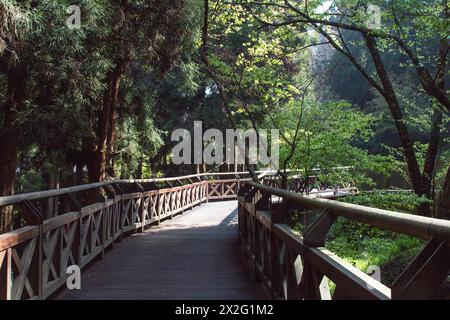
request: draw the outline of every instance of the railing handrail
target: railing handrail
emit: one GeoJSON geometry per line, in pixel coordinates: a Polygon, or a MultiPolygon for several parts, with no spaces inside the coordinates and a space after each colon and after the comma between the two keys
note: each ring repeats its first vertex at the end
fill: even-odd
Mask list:
{"type": "MultiPolygon", "coordinates": [[[[196,174],[174,177],[155,178],[147,179],[116,179],[106,180],[101,182],[84,184],[70,187],[33,192],[0,197],[0,207],[16,204],[25,201],[29,201],[42,199],[60,196],[65,194],[74,193],[97,188],[108,186],[115,184],[153,183],[160,182],[166,182],[182,180],[186,179],[199,178],[211,176],[238,175],[246,175],[250,174],[246,171],[244,172],[229,172],[207,173],[196,174]]],[[[272,171],[257,171],[257,173],[267,172],[274,175],[277,171],[272,171]]]]}
{"type": "Polygon", "coordinates": [[[347,218],[376,227],[392,231],[410,235],[425,239],[429,239],[433,238],[450,243],[450,221],[441,219],[427,217],[411,214],[392,211],[353,204],[319,198],[312,198],[289,191],[275,188],[249,181],[248,184],[261,191],[266,193],[284,198],[308,208],[313,208],[326,210],[330,210],[333,215],[347,218]]]}
{"type": "MultiPolygon", "coordinates": [[[[52,189],[27,193],[23,193],[9,196],[4,196],[0,197],[0,207],[4,206],[13,205],[25,201],[29,201],[42,199],[60,196],[65,194],[74,193],[97,188],[108,186],[115,184],[151,183],[176,181],[186,179],[198,178],[199,179],[203,177],[213,176],[236,175],[249,175],[249,171],[241,171],[239,172],[227,172],[205,173],[187,175],[183,176],[143,179],[112,179],[94,183],[83,184],[75,186],[56,189],[52,189]]],[[[262,170],[254,172],[261,175],[261,177],[269,176],[278,174],[278,170],[262,170]]],[[[337,167],[333,169],[346,169],[352,167],[337,167]]],[[[288,169],[286,172],[298,171],[288,169]]],[[[317,171],[320,169],[314,169],[311,171],[317,171]]]]}

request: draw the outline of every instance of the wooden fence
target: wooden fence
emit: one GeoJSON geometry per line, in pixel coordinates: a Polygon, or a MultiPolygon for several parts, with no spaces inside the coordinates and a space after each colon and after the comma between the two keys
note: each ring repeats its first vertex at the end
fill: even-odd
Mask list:
{"type": "Polygon", "coordinates": [[[435,299],[443,283],[449,278],[450,267],[450,221],[429,218],[413,215],[371,208],[329,200],[307,197],[288,191],[249,182],[239,191],[239,229],[241,244],[253,266],[256,279],[261,282],[274,299],[435,299]],[[327,235],[337,217],[343,217],[387,230],[406,234],[428,240],[424,248],[405,269],[390,288],[336,256],[324,247],[327,235]],[[302,236],[295,233],[286,223],[292,209],[320,210],[321,215],[307,227],[302,236]],[[332,296],[328,284],[328,278],[336,285],[332,296]]]}
{"type": "Polygon", "coordinates": [[[76,265],[82,268],[95,259],[104,255],[106,249],[113,247],[115,242],[134,232],[142,232],[145,228],[210,200],[221,199],[236,199],[238,190],[239,182],[249,180],[247,173],[220,173],[211,175],[203,174],[180,177],[142,180],[120,180],[33,193],[0,198],[0,207],[13,206],[22,218],[23,226],[8,233],[0,234],[0,299],[45,299],[66,283],[68,275],[66,271],[69,266],[76,265]],[[85,193],[98,195],[100,200],[85,204],[82,198],[85,193]],[[145,188],[156,184],[164,184],[172,187],[149,190],[145,188]],[[48,202],[52,203],[53,214],[47,219],[44,211],[49,209],[48,202]],[[99,189],[106,191],[107,197],[101,198],[99,189]]]}
{"type": "Polygon", "coordinates": [[[346,204],[333,201],[302,196],[295,193],[253,183],[247,173],[217,173],[144,180],[118,180],[0,198],[0,207],[12,206],[21,219],[20,226],[11,232],[0,234],[0,299],[46,299],[65,283],[68,277],[67,268],[72,265],[84,267],[95,259],[103,257],[107,249],[113,248],[116,242],[134,232],[142,232],[145,228],[211,200],[239,199],[239,229],[241,242],[253,263],[257,277],[271,293],[274,298],[285,299],[354,298],[374,299],[425,298],[433,297],[449,270],[450,222],[346,204]],[[415,236],[429,240],[426,246],[400,276],[392,288],[387,287],[337,257],[323,247],[327,232],[338,215],[378,227],[415,236]],[[308,228],[303,237],[295,234],[284,222],[291,207],[318,209],[323,210],[322,215],[308,228]],[[337,285],[332,297],[328,288],[326,277],[337,285]],[[272,200],[275,196],[283,200],[279,203],[272,200]]]}

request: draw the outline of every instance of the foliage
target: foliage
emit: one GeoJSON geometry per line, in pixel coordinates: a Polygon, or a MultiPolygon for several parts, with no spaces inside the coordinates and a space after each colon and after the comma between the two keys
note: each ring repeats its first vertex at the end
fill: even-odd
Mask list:
{"type": "MultiPolygon", "coordinates": [[[[107,160],[112,159],[118,175],[130,177],[143,174],[139,167],[144,170],[146,176],[151,176],[150,159],[154,157],[162,144],[161,131],[156,127],[153,112],[160,91],[158,86],[165,75],[180,58],[184,59],[186,63],[181,63],[183,83],[181,90],[185,92],[195,87],[195,64],[185,57],[195,50],[195,39],[198,35],[200,0],[158,2],[154,1],[64,1],[25,1],[1,0],[0,8],[0,104],[7,101],[8,77],[14,74],[14,68],[26,64],[26,99],[23,105],[17,107],[14,112],[14,129],[19,131],[17,151],[21,159],[17,165],[20,169],[17,190],[28,190],[27,184],[32,183],[34,175],[40,175],[48,183],[47,176],[64,177],[60,184],[65,185],[84,182],[73,177],[73,167],[78,166],[77,172],[85,172],[86,165],[91,165],[86,153],[97,150],[96,141],[108,91],[108,78],[122,59],[131,65],[119,75],[119,92],[117,102],[117,113],[111,121],[117,126],[118,134],[114,139],[115,127],[110,135],[115,145],[108,149],[107,160]],[[81,28],[72,30],[66,27],[67,9],[71,5],[78,5],[81,9],[81,28]]],[[[4,119],[6,111],[1,110],[0,120],[4,119]]]]}
{"type": "MultiPolygon", "coordinates": [[[[294,2],[290,1],[253,2],[245,1],[226,2],[209,0],[208,26],[202,26],[203,0],[142,1],[94,0],[28,1],[0,0],[0,103],[7,105],[14,96],[8,90],[9,83],[17,74],[15,68],[26,66],[26,95],[23,105],[14,105],[12,125],[2,125],[11,115],[2,107],[0,114],[0,134],[12,127],[17,133],[17,190],[30,190],[33,184],[51,186],[55,176],[61,185],[85,182],[86,176],[76,177],[75,172],[84,175],[87,167],[92,166],[92,153],[104,152],[110,175],[125,177],[148,177],[163,169],[167,174],[167,160],[171,149],[170,132],[177,128],[191,129],[194,120],[203,120],[204,128],[228,129],[230,119],[239,128],[278,128],[281,134],[280,169],[301,169],[305,176],[320,168],[320,181],[330,184],[343,183],[365,188],[375,186],[368,172],[389,176],[398,170],[407,178],[412,176],[406,165],[405,151],[396,131],[396,124],[405,123],[422,180],[430,176],[433,191],[443,186],[450,159],[448,116],[441,103],[424,89],[415,63],[405,48],[412,48],[420,63],[432,73],[438,75],[440,44],[448,36],[449,22],[442,17],[443,5],[440,1],[333,1],[329,9],[323,1],[294,2]],[[402,119],[395,122],[384,94],[364,79],[372,77],[379,84],[376,66],[368,50],[364,33],[374,37],[401,109],[402,119]],[[74,4],[83,8],[81,29],[70,30],[66,27],[67,7],[74,4]],[[431,133],[436,123],[433,116],[441,113],[436,161],[428,159],[431,133]],[[380,6],[382,17],[381,29],[367,29],[369,3],[380,6]],[[99,138],[102,116],[112,113],[106,146],[99,138]],[[366,71],[365,75],[344,55],[328,43],[334,39],[366,71]],[[308,20],[294,21],[307,6],[310,16],[322,22],[318,24],[308,20]],[[427,161],[433,164],[432,175],[425,172],[427,161]],[[337,22],[348,24],[353,27],[333,27],[337,22]],[[325,29],[334,35],[325,42],[325,29]],[[330,51],[334,51],[329,62],[323,59],[330,51]],[[209,62],[205,64],[201,56],[205,52],[209,62]],[[207,27],[207,34],[201,35],[202,27],[207,27]],[[115,108],[105,108],[109,100],[115,108]],[[350,167],[344,170],[332,170],[336,167],[350,167]],[[117,81],[109,81],[114,73],[117,81]]],[[[408,202],[410,212],[417,203],[399,195],[391,204],[408,202]]],[[[372,194],[373,205],[384,206],[390,194],[378,199],[372,194]]],[[[194,168],[174,168],[174,173],[194,168]]]]}
{"type": "MultiPolygon", "coordinates": [[[[370,265],[375,265],[382,266],[388,263],[403,253],[408,252],[410,259],[424,244],[423,240],[406,235],[386,231],[364,224],[356,222],[343,218],[339,218],[330,231],[329,237],[326,247],[365,272],[370,265]]],[[[397,191],[375,191],[349,197],[342,198],[344,202],[367,206],[382,209],[410,213],[414,213],[420,204],[431,201],[423,197],[418,197],[413,192],[397,191]]]]}
{"type": "MultiPolygon", "coordinates": [[[[390,172],[391,158],[378,155],[371,155],[362,146],[373,134],[372,128],[377,118],[370,115],[366,115],[359,111],[346,102],[340,101],[321,104],[308,97],[304,105],[300,107],[297,102],[281,108],[270,118],[282,128],[282,135],[291,140],[298,128],[295,152],[289,162],[289,169],[302,169],[305,175],[312,175],[314,169],[320,169],[319,181],[333,185],[337,183],[350,184],[357,186],[363,184],[370,184],[370,179],[365,176],[366,170],[371,170],[384,173],[390,172]],[[332,168],[349,167],[351,169],[336,170],[332,168]]],[[[290,154],[291,146],[282,141],[280,153],[280,161],[283,162],[290,154]]]]}
{"type": "MultiPolygon", "coordinates": [[[[390,283],[392,277],[399,276],[395,273],[393,276],[390,270],[384,270],[384,266],[389,264],[398,257],[403,256],[403,264],[408,263],[412,258],[421,249],[424,244],[423,240],[410,236],[383,230],[345,218],[339,217],[333,225],[327,237],[325,247],[340,257],[364,272],[372,265],[376,265],[381,267],[386,274],[382,273],[382,283],[390,283]]],[[[413,192],[399,191],[380,191],[363,193],[358,195],[341,198],[344,202],[382,209],[410,213],[415,212],[418,206],[425,202],[430,202],[426,198],[416,196],[413,192]]],[[[296,224],[293,229],[301,233],[305,227],[301,224],[296,224]]],[[[398,269],[405,268],[405,264],[398,269]]]]}
{"type": "MultiPolygon", "coordinates": [[[[381,237],[362,238],[357,241],[353,241],[345,235],[338,236],[331,240],[326,244],[326,248],[333,252],[362,271],[367,271],[368,267],[373,265],[382,266],[390,262],[397,257],[405,252],[409,252],[409,261],[411,261],[413,256],[417,253],[424,244],[420,239],[410,237],[403,235],[401,235],[394,239],[381,237]]],[[[383,283],[383,273],[381,279],[383,283]]]]}
{"type": "Polygon", "coordinates": [[[219,78],[226,91],[231,104],[233,116],[242,127],[247,129],[262,124],[264,114],[282,104],[292,102],[299,97],[299,90],[296,86],[295,78],[301,76],[308,67],[304,63],[307,56],[296,54],[295,48],[304,42],[305,38],[287,30],[272,30],[268,28],[256,28],[257,21],[242,8],[231,4],[222,4],[218,1],[211,1],[211,8],[217,8],[214,15],[214,23],[210,25],[210,40],[208,50],[211,67],[219,78]]]}
{"type": "MultiPolygon", "coordinates": [[[[409,183],[416,194],[425,195],[432,199],[434,190],[443,187],[444,195],[439,206],[440,215],[448,212],[449,174],[442,185],[435,174],[449,164],[449,159],[444,157],[448,148],[448,113],[450,109],[450,100],[448,94],[448,5],[446,1],[395,0],[391,1],[359,1],[343,0],[338,1],[316,1],[310,2],[276,1],[270,2],[238,1],[243,8],[256,19],[262,27],[270,27],[274,30],[288,29],[299,34],[309,34],[310,47],[324,47],[313,51],[314,69],[321,73],[327,72],[321,65],[333,51],[340,56],[328,70],[335,68],[343,73],[336,73],[334,79],[338,78],[335,85],[334,80],[329,86],[335,89],[335,95],[328,95],[327,90],[321,90],[321,101],[333,101],[337,98],[344,98],[359,104],[359,109],[385,119],[376,126],[377,136],[373,141],[366,141],[370,152],[387,155],[387,151],[382,149],[385,143],[402,153],[396,156],[397,160],[403,162],[409,183]],[[336,62],[346,61],[345,65],[336,67],[336,62]],[[367,85],[359,84],[359,80],[367,81],[367,85]],[[349,81],[358,83],[349,85],[349,81]]],[[[423,207],[424,212],[430,213],[429,208],[423,207]]],[[[328,84],[323,78],[321,84],[328,84]]]]}
{"type": "MultiPolygon", "coordinates": [[[[373,135],[371,130],[377,118],[357,111],[355,107],[343,101],[332,101],[324,104],[318,103],[315,93],[315,80],[320,77],[312,73],[310,62],[312,56],[310,52],[299,48],[310,44],[309,36],[294,28],[272,28],[265,26],[257,28],[258,20],[243,7],[213,1],[210,6],[214,9],[214,24],[209,25],[211,37],[208,48],[210,64],[226,91],[223,95],[227,95],[234,117],[240,127],[279,128],[281,136],[280,162],[283,169],[300,168],[307,175],[319,167],[325,174],[320,177],[325,182],[333,183],[337,181],[355,184],[371,184],[365,173],[367,169],[385,174],[391,171],[392,162],[389,156],[371,155],[363,148],[366,141],[373,135]],[[338,166],[353,166],[355,170],[338,172],[330,169],[338,166]]],[[[214,90],[213,94],[222,95],[214,90]]]]}
{"type": "Polygon", "coordinates": [[[118,132],[116,145],[117,147],[116,151],[115,168],[120,174],[121,178],[144,177],[150,177],[152,169],[149,165],[151,158],[155,157],[159,149],[163,144],[161,136],[162,132],[155,127],[152,120],[143,116],[142,118],[125,118],[122,123],[118,125],[118,132]]]}
{"type": "Polygon", "coordinates": [[[343,203],[344,202],[373,207],[393,211],[409,213],[413,214],[416,213],[418,207],[422,204],[431,201],[423,196],[418,196],[411,192],[399,190],[390,190],[385,191],[381,190],[374,190],[376,191],[362,192],[355,196],[342,198],[343,203]]]}

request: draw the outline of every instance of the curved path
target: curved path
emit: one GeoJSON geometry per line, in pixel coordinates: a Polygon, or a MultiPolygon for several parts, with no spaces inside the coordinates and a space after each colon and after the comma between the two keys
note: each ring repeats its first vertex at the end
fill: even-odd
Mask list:
{"type": "Polygon", "coordinates": [[[132,235],[116,245],[114,250],[107,252],[104,258],[83,271],[81,290],[65,290],[58,295],[58,299],[256,299],[264,299],[263,291],[252,281],[239,253],[237,222],[237,201],[221,202],[207,203],[163,223],[159,226],[152,227],[145,232],[132,235]]]}

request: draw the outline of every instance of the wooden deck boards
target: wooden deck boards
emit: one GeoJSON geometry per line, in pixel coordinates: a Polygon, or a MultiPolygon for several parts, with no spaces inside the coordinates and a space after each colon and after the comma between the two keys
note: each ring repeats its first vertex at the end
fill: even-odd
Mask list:
{"type": "Polygon", "coordinates": [[[148,230],[144,233],[132,235],[116,245],[114,250],[107,252],[104,259],[95,263],[82,273],[82,290],[65,290],[58,295],[58,299],[217,299],[221,300],[234,299],[264,299],[263,292],[252,280],[239,254],[237,223],[237,201],[207,203],[148,230]]]}

